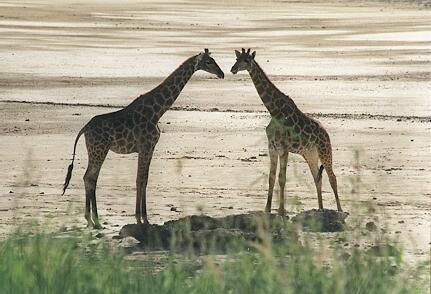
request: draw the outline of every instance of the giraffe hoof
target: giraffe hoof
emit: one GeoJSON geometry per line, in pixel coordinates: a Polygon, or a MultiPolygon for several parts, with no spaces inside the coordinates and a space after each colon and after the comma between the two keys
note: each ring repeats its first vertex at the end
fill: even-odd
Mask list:
{"type": "Polygon", "coordinates": [[[95,223],[93,227],[95,229],[100,230],[98,229],[103,229],[103,228],[100,223],[95,223]]]}
{"type": "Polygon", "coordinates": [[[265,209],[265,213],[271,213],[271,208],[266,207],[265,209]]]}
{"type": "Polygon", "coordinates": [[[286,211],[283,207],[282,209],[279,209],[278,212],[279,216],[284,217],[286,217],[286,211]]]}

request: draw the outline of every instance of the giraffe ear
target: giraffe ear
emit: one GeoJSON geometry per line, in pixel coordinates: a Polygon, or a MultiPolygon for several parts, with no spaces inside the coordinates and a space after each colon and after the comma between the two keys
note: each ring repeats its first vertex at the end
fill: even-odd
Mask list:
{"type": "Polygon", "coordinates": [[[208,48],[206,48],[205,47],[204,52],[209,55],[212,53],[210,53],[208,48]]]}
{"type": "Polygon", "coordinates": [[[242,55],[241,54],[238,50],[235,50],[236,57],[238,58],[242,55]]]}
{"type": "Polygon", "coordinates": [[[256,55],[256,51],[253,51],[251,55],[252,59],[254,59],[256,55]]]}

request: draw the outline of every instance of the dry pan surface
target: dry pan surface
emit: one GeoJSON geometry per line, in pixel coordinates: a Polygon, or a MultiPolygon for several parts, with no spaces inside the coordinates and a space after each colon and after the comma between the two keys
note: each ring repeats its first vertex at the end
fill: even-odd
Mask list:
{"type": "MultiPolygon", "coordinates": [[[[79,143],[76,165],[70,189],[64,197],[59,197],[76,132],[94,115],[114,110],[155,86],[184,59],[208,46],[226,74],[226,80],[216,80],[201,72],[194,76],[175,104],[176,109],[167,113],[160,122],[162,134],[153,159],[148,189],[149,220],[158,224],[202,211],[214,218],[264,209],[266,198],[268,159],[264,128],[270,120],[247,74],[231,76],[228,71],[234,62],[233,48],[251,47],[257,50],[257,60],[277,86],[290,95],[302,110],[315,116],[325,125],[331,135],[334,148],[334,161],[342,203],[351,212],[357,204],[371,202],[385,211],[364,217],[385,222],[406,248],[408,259],[415,260],[428,256],[430,246],[430,103],[430,11],[422,3],[355,2],[331,1],[319,2],[273,1],[260,3],[188,1],[183,2],[89,1],[84,2],[42,1],[13,2],[0,0],[0,111],[0,234],[4,237],[17,223],[33,218],[45,220],[56,226],[86,225],[82,216],[77,224],[67,215],[76,208],[83,210],[84,200],[83,176],[87,161],[83,142],[79,143]],[[355,158],[355,150],[359,155],[359,166],[355,158]]],[[[123,225],[134,221],[136,155],[119,155],[110,153],[102,169],[98,189],[98,207],[104,223],[104,235],[115,235],[123,225]]],[[[306,165],[301,158],[291,155],[288,169],[287,198],[298,200],[300,209],[288,202],[290,211],[315,208],[317,203],[313,184],[306,165]]],[[[335,204],[325,175],[324,180],[324,206],[333,209],[335,204]]]]}

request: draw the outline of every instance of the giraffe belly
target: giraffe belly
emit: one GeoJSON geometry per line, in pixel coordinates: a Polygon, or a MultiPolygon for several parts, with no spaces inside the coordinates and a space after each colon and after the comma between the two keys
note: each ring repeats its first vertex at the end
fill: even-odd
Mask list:
{"type": "Polygon", "coordinates": [[[117,141],[119,142],[115,142],[111,145],[110,150],[116,153],[121,154],[126,154],[133,153],[137,152],[137,147],[135,142],[127,142],[117,141]]]}

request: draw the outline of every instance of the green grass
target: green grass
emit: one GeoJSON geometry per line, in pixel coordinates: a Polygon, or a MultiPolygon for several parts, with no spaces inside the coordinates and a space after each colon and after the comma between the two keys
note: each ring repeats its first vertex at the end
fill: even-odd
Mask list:
{"type": "Polygon", "coordinates": [[[357,248],[350,250],[334,243],[329,244],[333,247],[334,256],[329,256],[329,264],[322,262],[320,253],[308,240],[300,242],[296,240],[288,241],[284,244],[274,244],[266,232],[261,231],[259,240],[252,243],[234,245],[235,251],[231,250],[221,262],[216,255],[196,256],[192,254],[181,256],[168,252],[162,265],[148,257],[145,261],[131,260],[124,251],[115,247],[111,248],[106,240],[95,240],[79,230],[68,234],[61,234],[41,232],[29,233],[23,230],[19,230],[0,243],[0,293],[246,293],[398,293],[421,293],[424,281],[420,279],[426,269],[418,269],[414,271],[403,270],[402,253],[389,239],[380,239],[389,250],[383,250],[378,254],[369,250],[357,248]]]}

